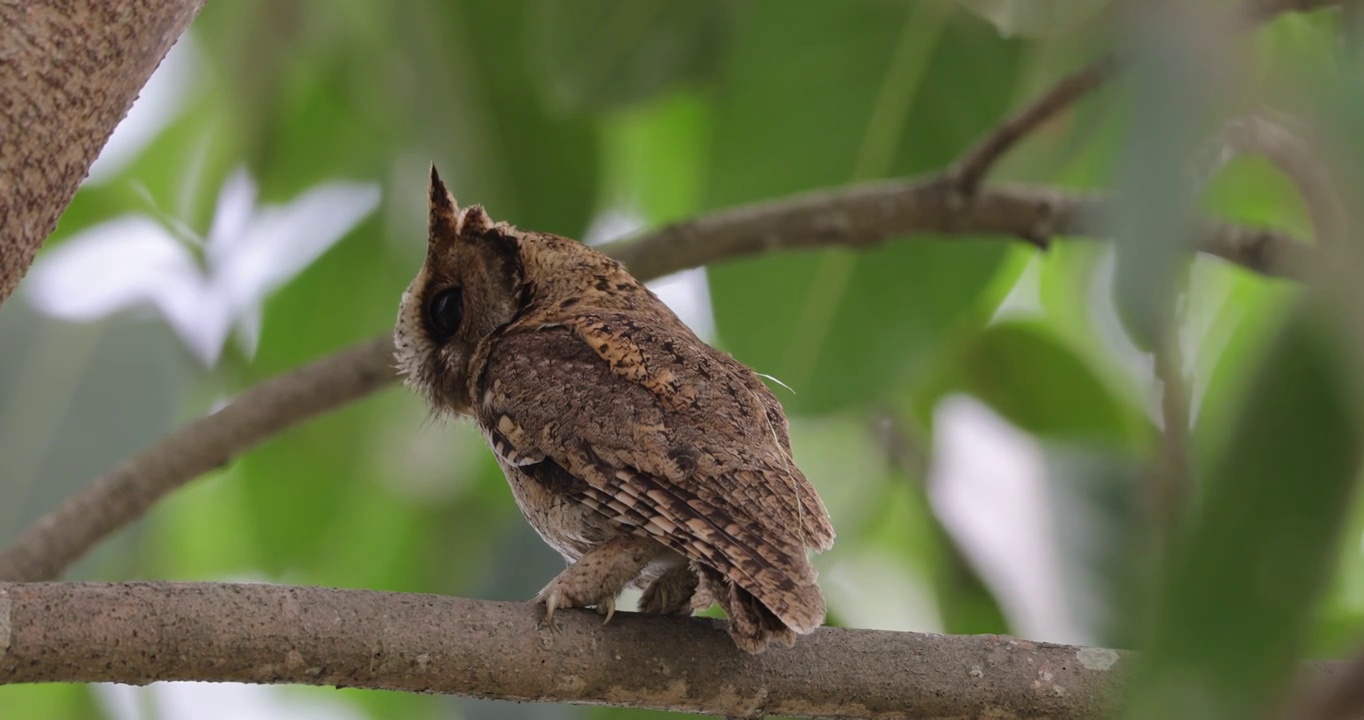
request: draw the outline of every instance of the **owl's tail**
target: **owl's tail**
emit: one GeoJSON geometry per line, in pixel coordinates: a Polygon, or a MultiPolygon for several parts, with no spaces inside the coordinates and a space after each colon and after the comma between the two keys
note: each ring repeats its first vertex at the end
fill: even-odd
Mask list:
{"type": "Polygon", "coordinates": [[[710,568],[701,568],[705,584],[713,600],[720,605],[729,617],[729,634],[740,649],[753,654],[763,653],[770,642],[776,641],[787,647],[793,646],[798,632],[804,634],[812,631],[823,620],[824,604],[817,586],[812,585],[801,588],[801,597],[793,598],[798,605],[804,605],[810,615],[817,615],[818,619],[801,617],[798,627],[791,627],[754,595],[731,580],[723,574],[710,568]]]}

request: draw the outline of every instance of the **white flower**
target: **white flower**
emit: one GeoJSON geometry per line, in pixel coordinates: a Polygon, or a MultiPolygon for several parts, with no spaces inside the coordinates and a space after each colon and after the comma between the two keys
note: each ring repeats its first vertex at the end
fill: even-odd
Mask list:
{"type": "Polygon", "coordinates": [[[1015,634],[1029,639],[1062,642],[1092,641],[1079,626],[1064,597],[1063,569],[1047,494],[1048,474],[1043,449],[1033,437],[1011,425],[986,405],[968,396],[954,395],[942,400],[934,411],[934,436],[929,488],[931,503],[936,513],[999,602],[1015,634]]]}
{"type": "Polygon", "coordinates": [[[374,183],[331,183],[314,188],[281,207],[256,207],[256,185],[243,169],[231,175],[221,191],[207,241],[179,237],[162,223],[145,216],[129,215],[85,229],[38,258],[25,281],[27,298],[40,312],[71,321],[92,321],[123,310],[150,307],[160,314],[193,353],[208,367],[217,362],[229,334],[236,328],[247,354],[253,354],[259,331],[261,303],[330,248],[376,208],[381,194],[374,183]],[[197,256],[191,244],[202,246],[202,261],[197,256]]]}

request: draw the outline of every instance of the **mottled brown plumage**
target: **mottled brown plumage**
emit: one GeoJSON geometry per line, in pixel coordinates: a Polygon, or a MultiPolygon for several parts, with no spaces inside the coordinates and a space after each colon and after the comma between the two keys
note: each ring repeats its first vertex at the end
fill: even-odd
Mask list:
{"type": "Polygon", "coordinates": [[[556,607],[594,607],[610,618],[619,591],[632,584],[643,589],[641,611],[685,614],[716,601],[728,613],[733,640],[748,652],[761,652],[772,639],[788,644],[823,623],[824,604],[807,551],[829,549],[835,536],[824,505],[792,459],[786,419],[776,398],[750,369],[698,339],[661,301],[617,262],[573,240],[492,222],[479,205],[460,210],[432,167],[427,261],[404,295],[395,334],[399,367],[437,412],[471,416],[485,433],[527,521],[572,564],[537,595],[551,623],[556,607]]]}

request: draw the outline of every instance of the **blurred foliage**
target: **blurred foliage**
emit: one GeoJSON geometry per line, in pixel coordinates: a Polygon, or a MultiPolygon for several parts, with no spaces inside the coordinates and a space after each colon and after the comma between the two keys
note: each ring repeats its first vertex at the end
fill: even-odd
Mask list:
{"type": "MultiPolygon", "coordinates": [[[[1174,263],[1180,184],[1163,180],[1207,131],[1205,120],[1238,111],[1245,97],[1216,97],[1155,63],[1040,130],[997,173],[1009,179],[1087,188],[1120,184],[1138,199],[1115,217],[1122,249],[1062,239],[1046,254],[1001,238],[921,238],[858,252],[835,249],[773,255],[714,265],[707,274],[718,345],[782,382],[798,459],[827,500],[840,535],[835,549],[819,558],[834,624],[965,633],[1006,632],[1042,639],[1152,647],[1142,710],[1191,699],[1170,677],[1207,681],[1210,714],[1227,717],[1273,685],[1295,656],[1342,654],[1364,639],[1364,509],[1352,495],[1359,429],[1348,359],[1316,314],[1281,320],[1297,289],[1212,260],[1174,263]],[[1170,322],[1180,335],[1193,402],[1189,523],[1165,555],[1153,541],[1147,491],[1160,441],[1147,306],[1171,285],[1183,290],[1170,322]],[[1018,477],[1039,508],[993,524],[939,497],[958,466],[942,443],[945,399],[968,394],[1023,434],[1037,473],[1018,477]],[[1014,564],[1058,601],[1046,609],[987,570],[987,555],[1014,564]],[[1182,106],[1165,134],[1136,132],[1162,125],[1160,105],[1182,106]],[[1046,555],[1020,555],[1023,536],[1046,555]],[[1120,319],[1137,317],[1140,343],[1120,319]]],[[[0,311],[0,347],[28,350],[0,353],[0,542],[108,466],[247,385],[391,328],[399,295],[423,258],[425,166],[436,161],[457,197],[519,226],[583,237],[611,212],[655,225],[716,209],[825,187],[937,171],[1017,105],[1126,36],[1105,22],[1104,4],[927,0],[616,0],[246,0],[209,3],[191,30],[191,76],[172,98],[179,110],[130,164],[78,193],[52,242],[130,211],[207,232],[223,180],[245,164],[268,202],[283,202],[326,180],[371,180],[384,189],[381,209],[266,302],[258,351],[234,346],[218,367],[204,369],[155,321],[130,315],[76,327],[38,316],[17,297],[0,311]]],[[[562,564],[522,521],[494,463],[471,427],[432,424],[418,399],[395,389],[293,430],[176,494],[78,566],[75,578],[250,579],[513,599],[529,598],[562,564]]],[[[1299,97],[1302,77],[1334,63],[1335,17],[1283,17],[1257,35],[1245,73],[1269,97],[1299,97]]],[[[1210,179],[1196,206],[1211,215],[1309,233],[1301,199],[1268,161],[1238,157],[1210,179]]],[[[290,702],[325,697],[368,717],[654,717],[656,712],[502,704],[395,694],[288,689],[290,702]]],[[[0,717],[118,717],[106,688],[0,687],[0,717]]],[[[980,460],[1007,456],[972,426],[980,460]]],[[[137,696],[155,717],[156,693],[137,696]]]]}

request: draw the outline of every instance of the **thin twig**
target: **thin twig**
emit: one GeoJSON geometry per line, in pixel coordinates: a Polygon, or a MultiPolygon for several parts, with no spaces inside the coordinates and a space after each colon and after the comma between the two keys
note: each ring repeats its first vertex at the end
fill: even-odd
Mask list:
{"type": "Polygon", "coordinates": [[[1189,421],[1189,407],[1187,387],[1179,344],[1177,324],[1169,324],[1166,336],[1153,353],[1154,374],[1160,385],[1161,439],[1159,463],[1151,478],[1151,522],[1158,545],[1164,546],[1176,531],[1188,497],[1191,493],[1188,445],[1189,421]]]}
{"type": "MultiPolygon", "coordinates": [[[[1110,54],[1063,78],[1045,93],[1008,117],[989,131],[964,153],[947,173],[962,197],[971,198],[995,164],[1021,140],[1035,131],[1044,123],[1104,84],[1120,70],[1121,64],[1117,56],[1110,54]]],[[[1342,4],[1345,0],[1250,0],[1238,10],[1231,30],[1238,32],[1247,31],[1284,13],[1308,11],[1342,4]]]]}
{"type": "MultiPolygon", "coordinates": [[[[626,263],[637,277],[646,281],[688,268],[761,253],[831,247],[868,247],[892,238],[920,240],[990,236],[1014,237],[1045,248],[1054,236],[1081,236],[1097,232],[1108,201],[1102,196],[1045,187],[999,186],[984,189],[968,208],[953,204],[949,181],[939,177],[853,186],[726,210],[608,245],[604,250],[626,263]]],[[[385,335],[250,389],[224,408],[185,427],[101,477],[23,532],[13,544],[0,552],[0,580],[55,580],[105,536],[141,517],[159,498],[293,425],[351,402],[394,382],[390,339],[385,335]]],[[[1200,232],[1202,250],[1263,274],[1296,277],[1308,263],[1312,249],[1283,232],[1209,221],[1200,232]]]]}
{"type": "Polygon", "coordinates": [[[967,197],[973,196],[990,170],[1012,147],[1047,121],[1105,83],[1118,70],[1118,63],[1115,56],[1109,55],[1063,78],[1044,94],[1001,122],[972,146],[953,167],[950,174],[960,193],[967,197]]]}

